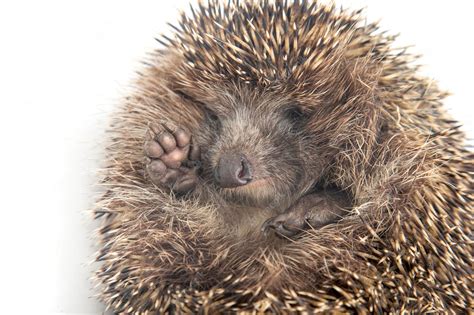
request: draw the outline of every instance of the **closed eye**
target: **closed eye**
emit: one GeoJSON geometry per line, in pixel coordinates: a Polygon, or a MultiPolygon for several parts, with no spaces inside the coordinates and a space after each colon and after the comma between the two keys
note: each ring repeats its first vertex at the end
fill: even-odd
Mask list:
{"type": "Polygon", "coordinates": [[[218,130],[220,129],[221,123],[220,118],[216,112],[212,110],[208,107],[207,106],[203,106],[205,117],[209,124],[218,130]]]}
{"type": "Polygon", "coordinates": [[[212,122],[217,123],[219,122],[219,118],[217,114],[202,102],[198,101],[186,94],[180,91],[175,91],[175,93],[185,100],[196,104],[204,110],[205,116],[208,120],[212,122]]]}
{"type": "Polygon", "coordinates": [[[211,110],[206,107],[205,108],[206,117],[212,122],[217,122],[219,121],[219,117],[218,116],[215,112],[211,110]]]}
{"type": "Polygon", "coordinates": [[[285,116],[293,123],[303,123],[308,117],[309,116],[305,113],[303,111],[300,107],[295,105],[290,107],[285,110],[285,116]]]}

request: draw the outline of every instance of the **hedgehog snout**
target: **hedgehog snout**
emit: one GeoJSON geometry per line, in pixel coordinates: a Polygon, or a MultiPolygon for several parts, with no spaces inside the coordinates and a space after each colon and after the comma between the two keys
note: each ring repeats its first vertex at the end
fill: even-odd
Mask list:
{"type": "Polygon", "coordinates": [[[218,184],[223,188],[230,188],[242,186],[248,184],[252,179],[252,167],[249,161],[245,155],[241,153],[224,153],[220,158],[217,167],[215,171],[215,178],[218,184]]]}

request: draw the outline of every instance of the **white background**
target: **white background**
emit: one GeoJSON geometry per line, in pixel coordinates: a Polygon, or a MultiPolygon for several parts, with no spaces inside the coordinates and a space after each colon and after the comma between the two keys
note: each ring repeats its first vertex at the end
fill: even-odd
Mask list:
{"type": "MultiPolygon", "coordinates": [[[[88,279],[93,268],[89,265],[94,251],[92,236],[93,224],[90,216],[86,212],[96,195],[94,184],[109,114],[126,92],[130,81],[146,52],[157,46],[153,38],[169,30],[165,23],[175,21],[178,8],[186,9],[188,1],[98,1],[0,1],[0,180],[1,212],[0,217],[1,263],[1,314],[74,313],[101,313],[104,308],[91,297],[94,293],[88,279]]],[[[474,135],[472,99],[474,68],[472,45],[472,22],[473,2],[417,1],[361,1],[338,1],[353,8],[365,7],[370,21],[381,19],[382,27],[394,33],[401,32],[400,45],[415,44],[414,52],[423,54],[426,74],[439,80],[441,87],[450,90],[453,94],[446,103],[456,118],[463,121],[470,136],[474,135]]]]}

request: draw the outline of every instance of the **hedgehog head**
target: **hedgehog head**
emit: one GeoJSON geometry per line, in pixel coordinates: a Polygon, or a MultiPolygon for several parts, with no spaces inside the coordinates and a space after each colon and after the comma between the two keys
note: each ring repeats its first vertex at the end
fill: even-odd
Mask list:
{"type": "MultiPolygon", "coordinates": [[[[173,59],[169,82],[172,89],[200,107],[207,127],[202,136],[207,156],[205,170],[226,193],[244,200],[282,202],[278,197],[302,194],[319,180],[330,163],[330,157],[341,144],[333,139],[347,139],[344,130],[357,125],[356,119],[361,117],[361,111],[353,108],[371,100],[374,89],[365,79],[374,73],[368,63],[376,45],[367,40],[367,33],[362,34],[357,27],[357,12],[351,15],[328,6],[296,1],[292,4],[278,2],[266,3],[231,1],[220,6],[214,3],[191,10],[192,18],[183,14],[173,39],[167,38],[168,53],[173,59]],[[359,66],[363,59],[364,67],[359,66]]],[[[367,126],[356,126],[361,130],[368,130],[367,126]]]]}
{"type": "Polygon", "coordinates": [[[267,204],[272,201],[281,202],[280,198],[289,197],[303,184],[305,165],[302,158],[302,150],[305,145],[304,126],[307,122],[308,117],[298,105],[288,99],[280,98],[268,98],[256,97],[252,92],[239,89],[234,89],[235,94],[221,93],[218,101],[204,105],[205,117],[204,129],[200,139],[205,139],[207,150],[205,151],[204,168],[214,180],[218,188],[222,188],[222,192],[227,196],[260,204],[267,204]]]}

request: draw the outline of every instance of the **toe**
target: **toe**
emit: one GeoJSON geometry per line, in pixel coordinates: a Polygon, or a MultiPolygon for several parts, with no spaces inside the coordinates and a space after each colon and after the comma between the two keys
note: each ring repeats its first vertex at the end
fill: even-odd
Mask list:
{"type": "Polygon", "coordinates": [[[189,133],[188,133],[182,128],[177,128],[175,132],[174,133],[175,138],[178,146],[182,148],[188,145],[190,142],[191,137],[189,133]]]}
{"type": "Polygon", "coordinates": [[[173,187],[179,175],[179,171],[175,169],[168,169],[163,177],[162,176],[161,183],[164,184],[169,187],[173,187]]]}
{"type": "Polygon", "coordinates": [[[150,123],[149,126],[149,131],[152,136],[156,135],[163,131],[163,127],[158,124],[152,123],[150,123]]]}
{"type": "Polygon", "coordinates": [[[145,152],[147,156],[153,158],[157,158],[161,156],[164,152],[164,151],[160,144],[159,145],[155,140],[145,141],[145,152]]]}
{"type": "Polygon", "coordinates": [[[157,137],[157,139],[158,143],[162,146],[164,150],[168,153],[172,151],[176,148],[176,142],[173,135],[168,132],[164,131],[166,132],[161,132],[157,137]]]}
{"type": "Polygon", "coordinates": [[[167,168],[165,164],[162,161],[158,160],[152,160],[148,165],[148,170],[153,173],[155,174],[159,174],[161,175],[165,173],[167,168]]]}
{"type": "Polygon", "coordinates": [[[153,183],[157,184],[161,183],[161,180],[166,173],[167,168],[165,164],[162,161],[158,160],[153,160],[146,165],[146,170],[150,178],[153,183]]]}
{"type": "Polygon", "coordinates": [[[196,185],[197,181],[195,174],[186,174],[181,177],[179,181],[177,181],[173,187],[173,191],[174,190],[179,193],[185,193],[192,190],[196,185]]]}

